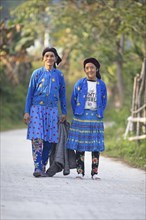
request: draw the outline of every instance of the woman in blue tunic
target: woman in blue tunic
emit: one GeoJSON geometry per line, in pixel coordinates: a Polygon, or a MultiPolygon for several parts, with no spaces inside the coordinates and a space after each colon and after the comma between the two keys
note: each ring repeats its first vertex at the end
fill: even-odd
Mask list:
{"type": "Polygon", "coordinates": [[[76,150],[76,160],[78,177],[81,178],[85,175],[84,160],[85,155],[85,151],[89,151],[92,152],[92,162],[91,177],[94,179],[98,179],[97,174],[98,174],[99,156],[100,152],[104,150],[104,126],[103,121],[104,115],[104,111],[106,107],[107,99],[107,92],[105,83],[101,80],[100,69],[100,64],[97,59],[91,57],[84,60],[83,66],[87,77],[80,79],[75,83],[71,99],[71,103],[74,117],[73,118],[70,129],[66,146],[69,149],[76,150]]]}
{"type": "Polygon", "coordinates": [[[48,47],[43,50],[42,55],[42,59],[44,63],[44,66],[35,70],[32,74],[29,85],[27,94],[25,108],[24,121],[27,125],[28,123],[27,139],[31,140],[32,144],[32,152],[34,164],[34,171],[33,175],[36,177],[46,177],[45,169],[48,161],[49,155],[51,149],[52,143],[58,143],[58,119],[63,123],[66,119],[67,112],[66,105],[66,89],[64,77],[63,73],[60,70],[56,69],[56,63],[57,65],[62,61],[58,54],[55,48],[48,48],[48,47]],[[62,113],[60,120],[59,118],[58,107],[59,100],[60,104],[62,113]]]}

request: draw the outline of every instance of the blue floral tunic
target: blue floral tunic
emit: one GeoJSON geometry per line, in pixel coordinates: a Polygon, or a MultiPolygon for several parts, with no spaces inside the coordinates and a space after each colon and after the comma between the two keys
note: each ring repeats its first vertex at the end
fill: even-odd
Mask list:
{"type": "Polygon", "coordinates": [[[62,114],[67,114],[66,103],[66,89],[65,85],[64,76],[62,72],[61,71],[54,68],[53,69],[49,71],[44,68],[46,67],[41,67],[33,72],[30,81],[27,95],[26,99],[25,112],[26,114],[26,112],[30,114],[30,122],[28,125],[27,139],[39,139],[39,138],[52,143],[58,143],[58,105],[60,99],[60,103],[62,114]]]}

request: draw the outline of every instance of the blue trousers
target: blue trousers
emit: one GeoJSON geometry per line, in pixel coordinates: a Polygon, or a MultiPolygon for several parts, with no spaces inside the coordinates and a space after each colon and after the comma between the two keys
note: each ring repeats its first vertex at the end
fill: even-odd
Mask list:
{"type": "Polygon", "coordinates": [[[47,165],[51,149],[52,145],[52,143],[50,143],[47,141],[45,141],[41,139],[33,139],[32,142],[32,153],[34,164],[35,169],[34,171],[36,172],[45,171],[45,166],[47,165]]]}

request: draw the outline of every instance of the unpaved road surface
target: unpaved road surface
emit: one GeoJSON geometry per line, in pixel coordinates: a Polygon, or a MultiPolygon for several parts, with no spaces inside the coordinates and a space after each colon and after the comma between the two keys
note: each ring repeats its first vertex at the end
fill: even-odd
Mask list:
{"type": "Polygon", "coordinates": [[[71,170],[70,175],[64,177],[62,172],[57,174],[51,178],[35,178],[32,176],[33,166],[31,151],[31,145],[30,141],[26,140],[26,129],[16,130],[1,133],[1,214],[1,220],[82,220],[134,220],[145,220],[146,218],[145,206],[146,198],[146,190],[145,186],[146,182],[144,171],[130,167],[120,162],[108,158],[100,157],[99,174],[102,180],[91,180],[90,176],[91,158],[90,153],[86,153],[86,175],[84,180],[76,179],[76,169],[71,170]]]}

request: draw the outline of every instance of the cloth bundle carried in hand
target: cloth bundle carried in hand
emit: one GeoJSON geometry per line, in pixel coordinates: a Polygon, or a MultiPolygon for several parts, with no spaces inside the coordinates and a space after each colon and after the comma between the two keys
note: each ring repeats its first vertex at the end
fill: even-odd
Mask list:
{"type": "Polygon", "coordinates": [[[50,156],[49,163],[50,161],[50,166],[46,172],[49,177],[50,177],[54,176],[57,172],[61,172],[63,169],[63,175],[69,175],[70,173],[70,169],[72,169],[76,168],[76,156],[74,150],[72,150],[65,148],[66,140],[67,142],[68,132],[70,127],[70,123],[66,121],[63,123],[59,122],[59,141],[57,144],[53,144],[52,149],[50,156]]]}

